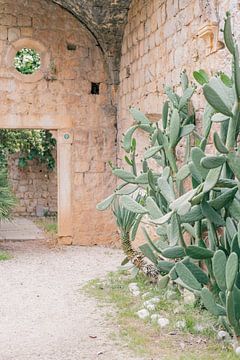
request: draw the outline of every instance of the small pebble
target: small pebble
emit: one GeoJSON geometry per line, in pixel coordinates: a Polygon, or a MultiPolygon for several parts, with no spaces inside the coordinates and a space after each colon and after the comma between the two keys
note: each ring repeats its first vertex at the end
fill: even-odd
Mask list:
{"type": "Polygon", "coordinates": [[[154,311],[156,308],[155,304],[151,303],[148,303],[146,306],[146,308],[150,311],[154,311]]]}
{"type": "Polygon", "coordinates": [[[146,309],[141,309],[143,310],[139,310],[137,313],[138,317],[141,319],[145,319],[149,317],[150,315],[149,311],[146,309]]]}
{"type": "Polygon", "coordinates": [[[184,320],[179,320],[178,322],[177,320],[176,327],[179,329],[184,329],[186,326],[186,321],[184,320]]]}
{"type": "Polygon", "coordinates": [[[238,346],[235,350],[236,355],[239,356],[240,356],[240,346],[238,346]]]}
{"type": "Polygon", "coordinates": [[[176,292],[171,290],[167,290],[165,293],[164,298],[167,300],[176,300],[177,298],[178,297],[176,292]]]}
{"type": "Polygon", "coordinates": [[[184,289],[183,298],[185,304],[192,305],[195,303],[196,299],[195,300],[195,295],[193,293],[186,289],[184,289]]]}
{"type": "Polygon", "coordinates": [[[159,318],[157,322],[160,327],[163,328],[167,326],[168,324],[169,326],[169,320],[166,318],[160,317],[162,318],[159,318]]]}
{"type": "Polygon", "coordinates": [[[142,295],[143,300],[144,299],[150,296],[152,294],[149,292],[144,293],[142,295]]]}
{"type": "Polygon", "coordinates": [[[194,329],[195,331],[200,333],[204,331],[205,327],[201,324],[196,324],[194,327],[194,329]]]}
{"type": "Polygon", "coordinates": [[[220,330],[217,334],[217,340],[220,341],[230,340],[230,336],[228,332],[224,331],[221,330],[221,332],[220,330]]]}
{"type": "Polygon", "coordinates": [[[158,296],[151,298],[149,301],[154,304],[158,304],[161,300],[160,297],[156,297],[158,296]]]}
{"type": "Polygon", "coordinates": [[[132,291],[131,294],[136,297],[140,295],[140,291],[138,290],[134,290],[136,291],[132,291]]]}
{"type": "Polygon", "coordinates": [[[159,320],[160,316],[159,314],[152,314],[151,317],[151,321],[153,322],[157,322],[159,320]]]}

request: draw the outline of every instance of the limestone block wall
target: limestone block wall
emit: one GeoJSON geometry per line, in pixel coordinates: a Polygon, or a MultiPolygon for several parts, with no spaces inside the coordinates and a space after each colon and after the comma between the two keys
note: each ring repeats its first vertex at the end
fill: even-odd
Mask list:
{"type": "Polygon", "coordinates": [[[9,155],[8,162],[8,174],[10,183],[13,191],[17,199],[17,205],[13,211],[13,215],[18,216],[40,216],[47,212],[51,214],[57,213],[57,168],[55,167],[53,171],[48,171],[45,164],[41,164],[36,160],[29,161],[27,167],[23,169],[19,168],[18,164],[19,154],[9,155]]]}
{"type": "Polygon", "coordinates": [[[113,219],[106,213],[99,213],[95,207],[100,200],[110,194],[116,182],[107,165],[109,159],[116,159],[116,110],[114,100],[114,91],[109,84],[107,67],[101,50],[96,40],[91,34],[74,16],[58,5],[49,0],[19,0],[15,3],[11,0],[0,0],[0,125],[14,127],[16,123],[22,123],[26,128],[37,124],[36,128],[53,126],[55,130],[64,123],[73,136],[71,173],[72,181],[72,208],[73,244],[85,244],[108,243],[116,240],[116,232],[113,219]],[[27,80],[27,75],[21,76],[14,71],[12,66],[14,45],[21,40],[22,46],[34,48],[36,44],[41,51],[43,63],[41,72],[27,80]],[[91,93],[92,83],[99,84],[99,96],[91,93]]]}
{"type": "MultiPolygon", "coordinates": [[[[118,126],[119,141],[123,131],[133,122],[128,112],[129,105],[141,109],[144,113],[157,115],[160,119],[163,102],[166,98],[163,91],[164,85],[173,85],[178,83],[181,70],[186,69],[192,81],[192,71],[202,68],[209,73],[219,70],[228,70],[229,58],[226,49],[222,48],[222,35],[219,31],[222,27],[225,13],[229,8],[233,15],[234,31],[240,41],[240,14],[238,2],[231,0],[208,1],[202,0],[133,0],[128,15],[128,22],[126,26],[123,40],[120,78],[118,126]],[[204,39],[201,35],[202,29],[210,23],[211,31],[204,39]],[[210,36],[213,36],[213,45],[211,49],[210,36]]],[[[199,111],[199,118],[203,107],[203,98],[199,92],[194,99],[194,104],[199,111]]],[[[146,145],[146,138],[139,132],[137,137],[140,150],[146,145]]],[[[121,150],[119,145],[119,155],[121,158],[121,150]]]]}

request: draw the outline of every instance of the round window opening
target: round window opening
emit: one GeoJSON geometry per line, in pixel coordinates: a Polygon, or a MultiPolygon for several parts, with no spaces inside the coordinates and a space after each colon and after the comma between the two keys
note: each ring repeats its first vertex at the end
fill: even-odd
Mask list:
{"type": "Polygon", "coordinates": [[[22,74],[27,75],[33,74],[34,73],[40,68],[41,64],[41,59],[39,53],[37,53],[34,49],[24,48],[16,52],[16,54],[14,60],[14,66],[16,70],[22,74]]]}

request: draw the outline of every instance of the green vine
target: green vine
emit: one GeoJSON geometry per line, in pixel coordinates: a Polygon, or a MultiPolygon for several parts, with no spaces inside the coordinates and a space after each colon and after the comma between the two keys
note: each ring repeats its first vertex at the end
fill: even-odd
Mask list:
{"type": "Polygon", "coordinates": [[[2,129],[0,132],[0,163],[6,166],[7,162],[8,155],[12,154],[19,153],[19,160],[18,164],[21,169],[28,167],[28,162],[32,160],[37,159],[40,163],[45,164],[50,171],[54,169],[55,165],[55,160],[53,156],[53,152],[56,146],[56,141],[53,137],[50,131],[46,130],[10,130],[2,129]]]}

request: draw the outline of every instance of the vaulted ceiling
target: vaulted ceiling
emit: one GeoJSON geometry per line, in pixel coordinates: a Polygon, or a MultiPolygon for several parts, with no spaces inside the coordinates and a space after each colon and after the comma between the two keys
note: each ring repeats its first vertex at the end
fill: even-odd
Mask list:
{"type": "Polygon", "coordinates": [[[51,0],[54,2],[62,6],[78,18],[80,22],[86,26],[96,39],[104,54],[108,63],[110,70],[112,79],[114,83],[118,83],[118,77],[120,60],[122,39],[125,25],[127,21],[127,15],[131,0],[51,0]]]}

